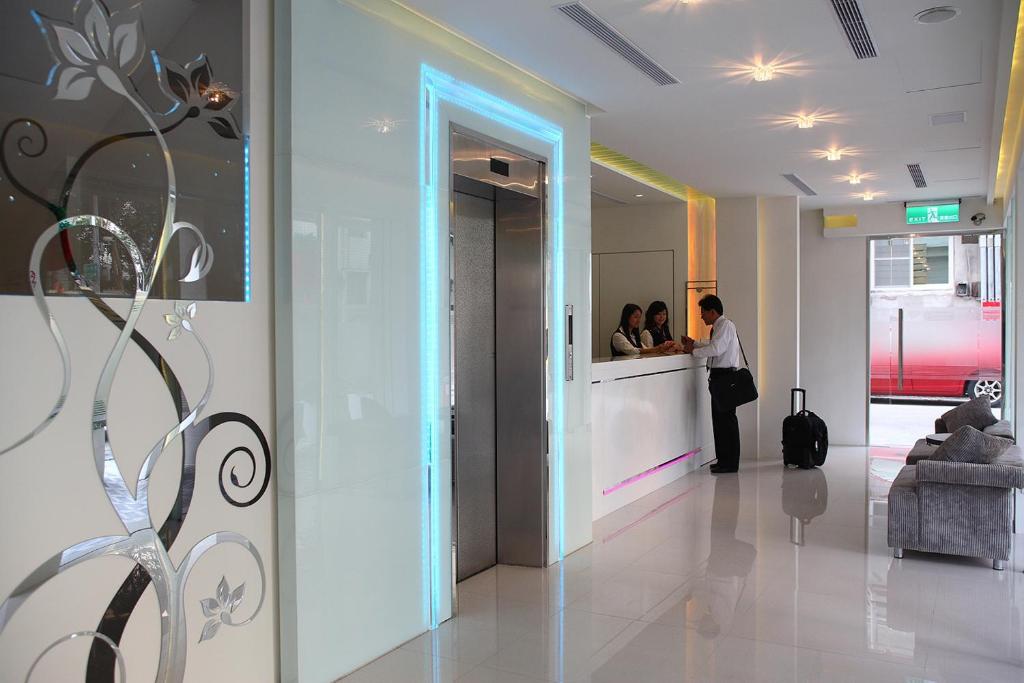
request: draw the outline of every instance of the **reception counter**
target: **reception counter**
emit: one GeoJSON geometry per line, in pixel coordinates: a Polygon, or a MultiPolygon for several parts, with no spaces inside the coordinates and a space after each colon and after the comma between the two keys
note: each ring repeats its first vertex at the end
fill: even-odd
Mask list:
{"type": "Polygon", "coordinates": [[[703,363],[687,354],[624,359],[597,359],[592,364],[593,486],[593,518],[597,519],[693,471],[714,458],[714,453],[706,370],[703,363]]]}

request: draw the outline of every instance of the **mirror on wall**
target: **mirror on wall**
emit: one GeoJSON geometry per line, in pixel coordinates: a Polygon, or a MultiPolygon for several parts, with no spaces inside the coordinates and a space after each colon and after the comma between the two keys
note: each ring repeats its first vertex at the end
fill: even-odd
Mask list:
{"type": "Polygon", "coordinates": [[[686,332],[687,259],[687,204],[676,197],[609,168],[591,163],[592,212],[592,355],[595,360],[611,356],[610,339],[618,325],[623,305],[633,303],[646,310],[652,302],[663,301],[668,309],[670,330],[677,339],[686,332]]]}

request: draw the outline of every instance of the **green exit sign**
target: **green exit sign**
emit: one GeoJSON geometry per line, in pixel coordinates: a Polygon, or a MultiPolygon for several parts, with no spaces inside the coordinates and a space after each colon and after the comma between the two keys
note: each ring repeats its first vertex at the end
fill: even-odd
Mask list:
{"type": "Polygon", "coordinates": [[[925,206],[910,206],[906,207],[906,222],[908,225],[919,224],[959,222],[959,217],[960,203],[953,203],[951,204],[945,204],[925,206]]]}

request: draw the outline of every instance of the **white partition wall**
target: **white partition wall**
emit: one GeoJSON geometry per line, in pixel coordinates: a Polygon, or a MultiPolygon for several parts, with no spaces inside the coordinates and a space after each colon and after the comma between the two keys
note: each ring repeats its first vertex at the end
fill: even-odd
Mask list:
{"type": "Polygon", "coordinates": [[[446,619],[451,611],[451,452],[447,435],[450,385],[448,333],[448,129],[454,123],[547,159],[549,411],[551,442],[550,561],[590,541],[589,126],[584,105],[393,3],[377,0],[364,2],[280,2],[277,23],[278,94],[278,406],[281,429],[294,431],[283,443],[279,502],[283,681],[329,681],[368,662],[446,619]],[[565,303],[575,305],[575,380],[564,381],[565,303]]]}

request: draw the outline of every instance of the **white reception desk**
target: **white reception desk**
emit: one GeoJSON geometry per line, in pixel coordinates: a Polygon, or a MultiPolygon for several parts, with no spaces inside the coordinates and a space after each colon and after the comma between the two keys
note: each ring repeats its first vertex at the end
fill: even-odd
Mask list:
{"type": "Polygon", "coordinates": [[[593,484],[593,516],[595,520],[699,468],[702,464],[714,459],[714,452],[706,371],[703,363],[686,354],[626,359],[596,359],[592,366],[593,484]]]}

